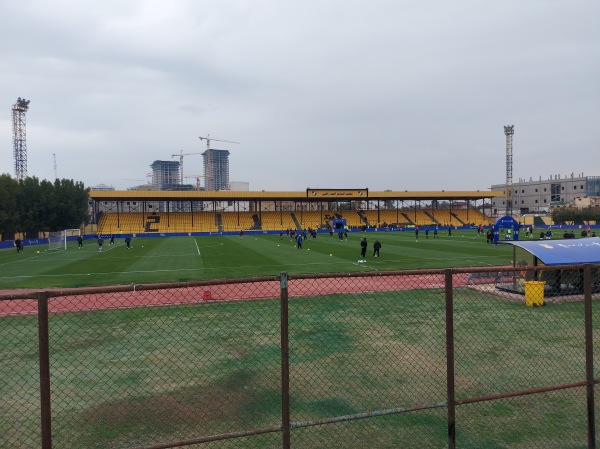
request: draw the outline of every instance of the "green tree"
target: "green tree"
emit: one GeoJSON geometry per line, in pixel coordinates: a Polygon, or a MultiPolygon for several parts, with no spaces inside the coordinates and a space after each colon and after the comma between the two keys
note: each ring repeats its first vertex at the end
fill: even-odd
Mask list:
{"type": "Polygon", "coordinates": [[[591,221],[600,222],[600,208],[594,207],[587,207],[582,209],[569,207],[562,208],[554,208],[551,213],[552,220],[557,224],[564,223],[568,224],[572,223],[577,224],[583,224],[588,223],[591,221]]]}
{"type": "Polygon", "coordinates": [[[77,228],[83,223],[88,223],[88,209],[89,189],[85,188],[82,182],[75,182],[72,180],[63,179],[61,180],[56,180],[54,184],[54,198],[56,214],[54,217],[53,230],[77,228]]]}
{"type": "Polygon", "coordinates": [[[35,177],[29,177],[18,182],[7,175],[0,175],[0,229],[3,239],[13,240],[15,233],[23,232],[26,238],[37,238],[39,233],[79,227],[89,222],[88,211],[89,190],[80,182],[64,179],[52,182],[45,180],[41,181],[35,177]]]}
{"type": "Polygon", "coordinates": [[[18,202],[20,221],[19,231],[23,232],[26,238],[37,238],[40,231],[44,231],[44,221],[48,218],[45,212],[45,204],[42,193],[44,180],[41,184],[38,178],[33,177],[29,177],[19,182],[18,202]]]}
{"type": "Polygon", "coordinates": [[[12,178],[7,174],[0,174],[0,232],[2,235],[2,240],[13,240],[15,233],[19,231],[19,218],[18,197],[19,185],[17,181],[12,178]]]}

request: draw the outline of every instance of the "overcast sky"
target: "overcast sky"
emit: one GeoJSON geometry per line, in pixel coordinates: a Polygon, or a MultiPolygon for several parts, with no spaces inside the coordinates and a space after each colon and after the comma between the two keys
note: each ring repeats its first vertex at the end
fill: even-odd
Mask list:
{"type": "MultiPolygon", "coordinates": [[[[230,150],[230,181],[249,182],[250,190],[299,191],[310,188],[368,188],[372,190],[483,190],[506,181],[506,143],[503,126],[514,125],[513,156],[513,181],[558,175],[600,175],[600,2],[596,0],[509,0],[498,2],[479,0],[330,0],[186,0],[19,0],[0,0],[0,172],[15,175],[12,136],[12,106],[19,96],[31,101],[27,115],[27,174],[42,179],[69,178],[91,186],[104,183],[121,190],[144,181],[154,160],[180,160],[172,154],[202,153],[207,146],[199,137],[212,137],[211,148],[230,150]]],[[[202,175],[202,155],[184,155],[184,175],[202,175]]]]}

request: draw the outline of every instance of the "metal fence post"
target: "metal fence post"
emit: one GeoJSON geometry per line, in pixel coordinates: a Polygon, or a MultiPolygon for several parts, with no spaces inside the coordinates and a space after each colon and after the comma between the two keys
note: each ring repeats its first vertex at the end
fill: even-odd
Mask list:
{"type": "Polygon", "coordinates": [[[592,273],[590,265],[586,265],[584,269],[584,292],[585,314],[585,336],[586,354],[587,406],[588,428],[588,448],[592,449],[596,447],[595,434],[594,390],[593,345],[593,328],[592,305],[592,273]]]}
{"type": "Polygon", "coordinates": [[[282,420],[282,448],[287,449],[291,448],[290,421],[289,381],[289,335],[288,302],[288,273],[283,272],[280,276],[280,301],[281,321],[280,325],[281,331],[281,370],[282,420]]]}
{"type": "Polygon", "coordinates": [[[41,292],[37,294],[38,308],[38,325],[39,347],[40,385],[40,401],[41,423],[41,445],[42,449],[51,449],[52,445],[51,424],[51,403],[50,380],[49,351],[49,334],[48,311],[48,298],[46,292],[41,292]]]}
{"type": "Polygon", "coordinates": [[[456,404],[455,401],[455,384],[454,361],[454,336],[453,313],[453,278],[451,269],[445,270],[445,282],[446,340],[447,376],[447,390],[448,448],[454,449],[456,444],[455,411],[456,404]]]}

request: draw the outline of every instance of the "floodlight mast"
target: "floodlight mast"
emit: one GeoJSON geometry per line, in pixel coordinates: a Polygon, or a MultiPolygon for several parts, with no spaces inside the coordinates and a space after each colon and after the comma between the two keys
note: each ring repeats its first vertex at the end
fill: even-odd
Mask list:
{"type": "Polygon", "coordinates": [[[512,177],[513,179],[512,173],[513,151],[512,146],[514,130],[514,124],[509,126],[504,126],[504,131],[506,138],[506,215],[511,216],[513,211],[512,208],[512,184],[513,186],[512,177]]]}
{"type": "Polygon", "coordinates": [[[17,101],[12,107],[13,133],[13,148],[15,164],[15,176],[17,180],[24,180],[27,176],[27,155],[26,132],[26,114],[30,101],[19,97],[17,101]]]}

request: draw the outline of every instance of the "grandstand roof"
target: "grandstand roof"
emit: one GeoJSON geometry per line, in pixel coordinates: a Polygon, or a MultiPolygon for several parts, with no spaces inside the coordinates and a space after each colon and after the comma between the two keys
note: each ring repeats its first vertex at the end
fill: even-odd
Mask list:
{"type": "Polygon", "coordinates": [[[91,199],[97,201],[117,201],[128,200],[132,201],[173,200],[223,201],[248,201],[252,200],[303,201],[311,200],[324,201],[365,200],[405,200],[409,201],[428,200],[479,200],[504,196],[504,192],[494,191],[405,191],[371,191],[367,189],[309,189],[305,191],[286,192],[282,191],[167,191],[145,190],[123,190],[104,191],[92,190],[89,194],[91,199]]]}

